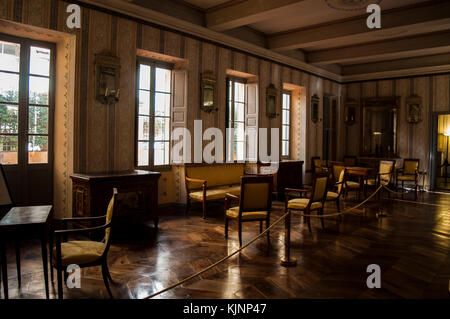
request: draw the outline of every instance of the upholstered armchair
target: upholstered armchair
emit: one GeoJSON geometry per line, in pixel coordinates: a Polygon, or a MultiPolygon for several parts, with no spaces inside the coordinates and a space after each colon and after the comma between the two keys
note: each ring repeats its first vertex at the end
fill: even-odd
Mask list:
{"type": "Polygon", "coordinates": [[[403,167],[400,169],[396,170],[396,188],[398,188],[398,182],[401,181],[402,186],[402,190],[404,187],[404,183],[407,182],[414,182],[415,192],[415,197],[417,200],[418,190],[419,190],[418,185],[419,168],[420,160],[418,159],[404,159],[403,163],[403,167]]]}
{"type": "MultiPolygon", "coordinates": [[[[313,178],[313,183],[311,188],[304,189],[300,189],[286,188],[285,193],[286,198],[285,201],[285,212],[292,211],[300,211],[307,215],[311,214],[311,212],[317,211],[319,215],[322,215],[325,201],[326,200],[328,184],[329,174],[327,173],[316,173],[313,178]],[[310,198],[298,198],[290,199],[293,197],[299,197],[297,196],[310,193],[310,198]]],[[[310,217],[305,215],[305,219],[307,222],[309,231],[311,232],[310,217]]],[[[321,220],[322,228],[324,228],[324,221],[322,217],[321,220]]]]}
{"type": "MultiPolygon", "coordinates": [[[[262,225],[265,220],[267,229],[270,225],[270,217],[272,202],[272,191],[273,175],[260,175],[256,176],[241,176],[240,195],[226,194],[225,201],[225,237],[228,238],[228,227],[230,219],[238,221],[238,233],[240,246],[242,246],[242,224],[246,222],[260,222],[260,232],[262,232],[262,225]],[[231,207],[232,201],[237,201],[240,205],[231,207]]],[[[268,245],[270,245],[270,235],[267,231],[267,237],[268,245]]]]}
{"type": "Polygon", "coordinates": [[[111,241],[111,222],[113,217],[116,213],[116,203],[117,189],[113,189],[113,195],[108,205],[106,215],[97,217],[73,218],[68,218],[57,220],[58,222],[63,224],[64,228],[67,228],[67,224],[73,224],[81,222],[87,223],[90,222],[103,221],[104,225],[86,228],[55,230],[54,233],[55,241],[55,246],[51,251],[51,256],[52,266],[57,270],[58,292],[58,298],[62,300],[63,294],[62,273],[65,274],[64,279],[67,275],[67,267],[72,264],[76,264],[81,268],[96,266],[101,266],[104,284],[110,297],[113,298],[110,288],[108,280],[113,281],[109,272],[107,262],[107,257],[111,241]],[[104,236],[102,241],[82,240],[62,241],[69,235],[88,235],[92,233],[100,233],[104,236]]]}

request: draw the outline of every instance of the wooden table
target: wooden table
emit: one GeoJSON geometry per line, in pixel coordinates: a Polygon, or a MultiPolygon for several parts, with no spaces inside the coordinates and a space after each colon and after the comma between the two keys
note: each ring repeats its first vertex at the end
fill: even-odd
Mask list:
{"type": "MultiPolygon", "coordinates": [[[[50,249],[52,249],[52,236],[48,236],[50,229],[53,212],[52,206],[31,206],[29,207],[14,207],[6,214],[0,222],[0,242],[1,266],[3,281],[4,297],[8,300],[8,286],[7,265],[5,244],[6,238],[14,238],[17,242],[22,238],[40,238],[41,244],[43,266],[46,294],[46,298],[49,299],[48,266],[47,244],[48,238],[50,243],[50,249]]],[[[21,285],[20,258],[20,249],[16,246],[17,275],[19,286],[21,285]]]]}
{"type": "MultiPolygon", "coordinates": [[[[364,196],[366,199],[367,195],[367,191],[366,182],[369,176],[374,174],[375,172],[376,174],[376,169],[372,168],[362,167],[346,167],[347,173],[349,175],[358,177],[360,184],[361,189],[363,190],[364,196]]],[[[358,194],[358,202],[360,199],[360,191],[358,194]]]]}

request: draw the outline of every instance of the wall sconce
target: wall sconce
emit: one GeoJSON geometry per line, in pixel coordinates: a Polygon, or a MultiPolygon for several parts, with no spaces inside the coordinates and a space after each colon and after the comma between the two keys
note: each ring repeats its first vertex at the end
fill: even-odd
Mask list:
{"type": "Polygon", "coordinates": [[[216,78],[213,72],[209,71],[205,71],[202,75],[201,82],[201,104],[200,106],[202,110],[206,112],[210,112],[219,109],[214,105],[215,97],[216,78]]]}
{"type": "Polygon", "coordinates": [[[271,84],[267,87],[266,92],[266,116],[269,118],[275,118],[277,115],[276,111],[277,109],[277,92],[278,92],[274,84],[271,84]]]}
{"type": "Polygon", "coordinates": [[[96,99],[102,103],[109,105],[114,104],[118,102],[120,97],[120,58],[119,58],[108,52],[103,52],[103,53],[95,55],[95,74],[96,78],[95,85],[95,89],[96,99]]]}

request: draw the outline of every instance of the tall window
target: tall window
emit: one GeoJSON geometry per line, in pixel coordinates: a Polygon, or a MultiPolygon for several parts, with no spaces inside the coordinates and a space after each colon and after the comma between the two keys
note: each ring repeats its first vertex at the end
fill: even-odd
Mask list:
{"type": "Polygon", "coordinates": [[[138,64],[138,92],[137,115],[136,124],[137,128],[136,149],[136,161],[138,167],[148,167],[169,165],[170,123],[171,87],[171,70],[170,66],[154,62],[141,60],[138,64]]]}
{"type": "Polygon", "coordinates": [[[50,119],[52,112],[51,103],[50,84],[52,79],[52,45],[19,38],[11,38],[11,40],[0,41],[0,163],[8,165],[47,164],[51,160],[49,156],[51,123],[50,119]]]}
{"type": "Polygon", "coordinates": [[[291,93],[289,92],[283,92],[282,105],[282,157],[287,158],[289,158],[290,154],[290,121],[291,99],[291,93]]]}
{"type": "Polygon", "coordinates": [[[246,99],[245,94],[245,82],[234,79],[229,79],[227,83],[228,87],[228,96],[227,119],[227,128],[233,128],[234,132],[233,157],[235,161],[244,161],[245,137],[245,103],[246,99]]]}

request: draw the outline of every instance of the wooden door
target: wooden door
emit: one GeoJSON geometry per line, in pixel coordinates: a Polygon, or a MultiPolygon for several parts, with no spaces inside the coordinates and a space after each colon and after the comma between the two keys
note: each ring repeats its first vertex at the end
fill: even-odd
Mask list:
{"type": "Polygon", "coordinates": [[[54,44],[47,43],[4,35],[0,35],[0,161],[4,167],[13,198],[16,205],[36,205],[51,204],[53,197],[53,146],[54,82],[55,48],[54,44]]]}

